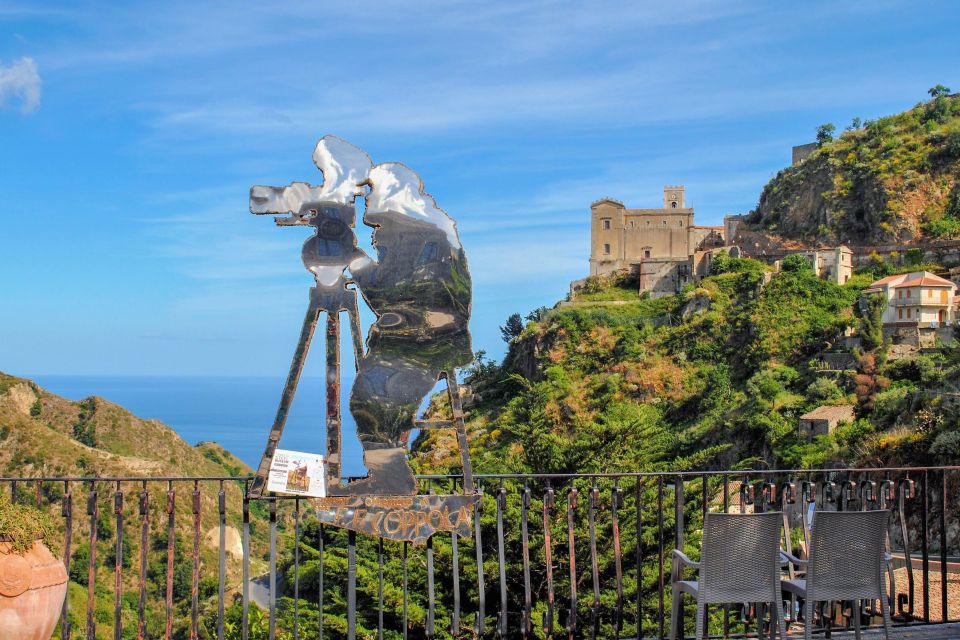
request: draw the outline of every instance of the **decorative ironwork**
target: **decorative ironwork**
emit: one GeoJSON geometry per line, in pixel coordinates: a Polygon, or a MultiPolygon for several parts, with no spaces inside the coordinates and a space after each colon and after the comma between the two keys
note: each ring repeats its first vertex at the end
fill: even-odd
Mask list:
{"type": "MultiPolygon", "coordinates": [[[[960,467],[639,473],[630,474],[478,475],[486,518],[472,518],[473,539],[434,537],[426,548],[330,531],[325,515],[295,496],[252,497],[243,487],[253,478],[208,477],[0,478],[0,491],[62,516],[62,536],[49,542],[73,562],[72,576],[94,577],[98,606],[114,604],[109,614],[91,607],[83,595],[65,600],[61,625],[62,637],[152,637],[237,637],[261,637],[264,611],[275,637],[387,637],[404,633],[416,638],[476,632],[477,637],[566,636],[576,638],[665,638],[661,594],[670,587],[670,549],[698,546],[703,512],[782,511],[795,535],[793,548],[804,555],[812,510],[893,510],[888,531],[888,566],[898,578],[887,582],[894,624],[910,627],[960,621],[953,601],[943,594],[952,574],[950,525],[958,520],[960,467]],[[237,555],[223,530],[241,526],[242,555],[237,555]],[[312,575],[301,569],[305,552],[312,558],[312,575]],[[192,593],[199,586],[203,595],[196,614],[192,593]],[[198,544],[202,555],[199,572],[194,569],[198,544]],[[139,528],[140,558],[133,552],[139,528]],[[844,488],[855,488],[847,500],[841,499],[844,488]],[[74,512],[73,502],[87,507],[74,512]],[[239,604],[229,594],[240,592],[239,604]]],[[[737,607],[709,617],[711,634],[731,639],[764,625],[761,609],[737,607]]],[[[863,623],[878,623],[878,603],[865,601],[822,610],[815,625],[854,628],[858,615],[863,623]]],[[[419,477],[423,495],[395,500],[431,499],[430,488],[461,482],[461,477],[419,477]]],[[[798,604],[785,595],[789,624],[798,625],[798,604]]],[[[684,629],[692,631],[694,617],[687,615],[684,629]]]]}
{"type": "Polygon", "coordinates": [[[470,335],[471,279],[454,220],[424,190],[419,175],[400,163],[374,164],[366,152],[339,138],[327,135],[317,144],[312,159],[325,178],[321,187],[298,182],[283,187],[255,186],[250,191],[250,211],[255,214],[274,214],[277,226],[310,226],[315,232],[303,245],[302,260],[315,279],[299,340],[266,447],[250,494],[262,495],[321,313],[326,315],[326,375],[327,431],[325,497],[311,499],[330,525],[389,538],[423,542],[437,531],[456,531],[467,537],[476,501],[455,371],[472,360],[470,335]],[[416,497],[417,485],[406,459],[406,444],[412,429],[456,428],[464,468],[464,495],[418,497],[397,508],[396,497],[416,497]],[[341,478],[342,459],[340,389],[340,313],[348,314],[357,372],[349,403],[363,451],[368,476],[345,484],[341,478]],[[439,380],[445,380],[453,414],[452,421],[417,421],[417,409],[439,380]],[[366,202],[363,224],[372,228],[376,256],[369,256],[357,245],[354,200],[362,195],[366,202]],[[357,292],[377,316],[363,347],[357,292]]]}

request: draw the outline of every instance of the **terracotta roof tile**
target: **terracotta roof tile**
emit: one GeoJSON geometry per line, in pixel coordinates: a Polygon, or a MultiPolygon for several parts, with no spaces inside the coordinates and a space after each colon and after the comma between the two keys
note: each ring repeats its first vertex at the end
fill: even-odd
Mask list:
{"type": "Polygon", "coordinates": [[[955,283],[935,275],[930,274],[891,286],[895,288],[915,286],[956,286],[955,283]]]}
{"type": "Polygon", "coordinates": [[[901,279],[905,277],[903,274],[901,274],[888,276],[874,282],[870,286],[871,288],[876,287],[887,284],[896,280],[901,279]]]}
{"type": "Polygon", "coordinates": [[[801,420],[819,419],[834,420],[852,420],[854,416],[852,405],[823,405],[801,416],[801,420]]]}
{"type": "Polygon", "coordinates": [[[870,284],[870,288],[875,288],[890,285],[891,287],[914,286],[957,286],[953,282],[926,271],[903,274],[899,274],[885,277],[870,284]],[[916,276],[909,280],[906,279],[916,274],[916,276]]]}

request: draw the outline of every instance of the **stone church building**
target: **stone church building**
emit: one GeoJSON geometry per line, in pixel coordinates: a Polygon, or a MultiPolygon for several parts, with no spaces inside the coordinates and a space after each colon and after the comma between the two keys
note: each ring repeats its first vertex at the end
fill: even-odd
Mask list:
{"type": "Polygon", "coordinates": [[[686,206],[683,186],[665,186],[662,208],[640,209],[627,209],[621,201],[605,198],[593,203],[591,209],[591,242],[590,275],[602,275],[628,269],[640,278],[640,291],[649,291],[654,295],[668,295],[678,292],[685,283],[694,281],[709,264],[709,251],[724,246],[724,227],[699,226],[694,224],[694,210],[686,206]]]}

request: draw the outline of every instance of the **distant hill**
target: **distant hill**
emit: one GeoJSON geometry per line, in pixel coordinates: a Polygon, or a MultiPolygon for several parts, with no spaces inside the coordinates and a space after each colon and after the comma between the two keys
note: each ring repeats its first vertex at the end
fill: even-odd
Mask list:
{"type": "Polygon", "coordinates": [[[851,245],[905,244],[931,240],[960,239],[960,96],[946,94],[947,88],[930,90],[937,96],[905,112],[854,125],[830,142],[825,135],[819,148],[807,159],[782,171],[764,187],[757,208],[748,215],[745,228],[770,234],[786,241],[833,245],[840,243],[851,245]]]}
{"type": "Polygon", "coordinates": [[[216,443],[204,443],[194,447],[183,440],[170,428],[158,420],[139,418],[124,408],[103,398],[92,396],[76,403],[46,391],[32,381],[0,373],[0,467],[4,475],[43,476],[219,476],[248,475],[252,469],[216,443]]]}
{"type": "MultiPolygon", "coordinates": [[[[123,477],[246,476],[253,472],[244,463],[214,442],[191,446],[160,421],[142,419],[104,398],[90,397],[76,403],[46,391],[32,381],[0,373],[0,477],[123,477]]],[[[114,484],[96,483],[99,504],[95,616],[98,621],[97,640],[112,639],[115,530],[112,511],[114,484]]],[[[166,587],[166,481],[148,483],[151,496],[147,615],[149,637],[162,637],[164,627],[163,595],[166,587]]],[[[175,483],[175,571],[173,583],[177,622],[175,637],[187,637],[186,623],[189,619],[193,522],[192,501],[193,482],[175,483]]],[[[200,482],[201,578],[199,590],[205,637],[210,637],[216,609],[216,579],[218,531],[218,482],[200,482]]],[[[79,481],[69,484],[73,495],[74,527],[69,591],[71,623],[75,637],[84,627],[90,545],[86,534],[90,527],[86,509],[89,482],[79,481]]],[[[224,482],[227,504],[226,573],[228,590],[235,593],[241,585],[241,522],[242,482],[224,482]]],[[[125,493],[124,512],[128,527],[124,533],[124,591],[129,594],[137,593],[140,549],[138,499],[141,484],[128,482],[121,485],[125,493]]],[[[38,485],[42,507],[52,515],[59,532],[49,544],[59,556],[65,527],[60,508],[64,483],[44,482],[38,485]]],[[[253,571],[263,570],[264,536],[252,540],[253,571]]],[[[125,605],[122,613],[125,635],[136,629],[136,606],[125,605]]],[[[21,484],[17,500],[29,504],[36,504],[36,484],[21,484]]],[[[251,505],[252,527],[261,532],[265,518],[265,508],[256,503],[251,505]]]]}

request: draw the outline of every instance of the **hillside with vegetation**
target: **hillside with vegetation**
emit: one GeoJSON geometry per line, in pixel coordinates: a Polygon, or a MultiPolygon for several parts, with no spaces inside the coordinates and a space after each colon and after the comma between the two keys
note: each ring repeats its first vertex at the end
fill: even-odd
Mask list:
{"type": "MultiPolygon", "coordinates": [[[[755,260],[721,257],[714,264],[714,275],[679,295],[649,301],[616,293],[630,288],[616,278],[592,280],[583,299],[531,314],[525,323],[517,315],[506,328],[510,349],[501,364],[480,358],[467,377],[476,401],[468,412],[475,469],[491,472],[570,472],[742,468],[783,468],[960,462],[960,417],[951,400],[960,388],[960,352],[955,341],[934,352],[891,360],[879,330],[879,306],[860,312],[860,293],[874,278],[891,272],[889,264],[877,264],[875,272],[860,273],[843,286],[819,279],[801,256],[789,257],[778,274],[755,260]],[[798,430],[799,417],[820,405],[852,404],[857,418],[851,423],[842,423],[833,433],[808,440],[798,430]],[[860,332],[860,346],[849,351],[848,368],[829,371],[821,354],[842,351],[846,334],[860,332]]],[[[431,432],[422,436],[418,465],[422,471],[443,471],[456,468],[456,449],[445,434],[431,432]]]]}
{"type": "MultiPolygon", "coordinates": [[[[247,476],[252,470],[216,443],[202,443],[192,447],[161,421],[141,419],[116,404],[97,396],[74,402],[48,392],[29,380],[0,373],[0,476],[33,478],[52,477],[96,478],[119,477],[247,476]]],[[[71,622],[74,638],[85,630],[91,521],[86,508],[91,485],[98,491],[95,596],[94,608],[98,638],[113,638],[116,529],[114,508],[115,483],[77,480],[70,483],[73,518],[69,593],[71,622]]],[[[167,482],[161,481],[146,484],[150,492],[147,588],[147,629],[149,637],[162,637],[164,625],[163,599],[166,592],[167,541],[167,482]]],[[[193,517],[192,504],[193,483],[175,483],[173,593],[178,621],[174,637],[187,637],[192,580],[193,517]]],[[[144,487],[139,483],[122,483],[125,496],[122,513],[126,524],[123,534],[123,587],[122,616],[125,638],[136,638],[140,541],[139,491],[144,487]]],[[[217,572],[218,482],[200,483],[201,578],[199,586],[201,609],[207,622],[216,609],[217,572]]],[[[66,525],[60,508],[66,485],[62,481],[19,482],[16,493],[16,504],[38,506],[49,514],[55,531],[47,539],[55,554],[61,557],[66,525]]],[[[241,576],[240,529],[242,482],[227,481],[224,485],[228,508],[228,542],[227,565],[228,589],[239,590],[241,576]]],[[[262,526],[265,513],[254,513],[253,529],[262,526]]],[[[255,550],[260,554],[265,543],[260,538],[255,550]]],[[[254,560],[254,570],[262,568],[260,560],[254,560]]],[[[10,483],[4,483],[0,489],[10,491],[10,483]]]]}
{"type": "MultiPolygon", "coordinates": [[[[538,472],[543,473],[785,468],[960,463],[960,417],[951,399],[960,396],[960,348],[952,341],[933,351],[895,358],[879,332],[878,306],[859,307],[860,293],[875,277],[892,273],[892,265],[880,262],[842,286],[817,278],[801,256],[788,258],[776,274],[760,262],[720,255],[713,261],[713,275],[678,295],[644,300],[626,277],[591,278],[572,300],[509,319],[502,329],[510,348],[501,363],[481,356],[466,374],[467,418],[473,463],[478,473],[538,472]],[[857,419],[810,441],[798,434],[799,415],[819,405],[853,404],[857,419]],[[861,346],[848,352],[851,366],[835,371],[822,366],[823,352],[842,352],[849,333],[860,333],[861,346]]],[[[16,475],[233,474],[237,460],[213,444],[191,447],[159,422],[140,419],[99,397],[73,403],[48,393],[28,381],[4,375],[0,381],[0,466],[16,475]]],[[[318,632],[319,569],[324,569],[325,635],[346,637],[347,533],[320,526],[307,506],[298,531],[288,513],[280,517],[278,638],[290,640],[295,616],[304,638],[318,632]]],[[[422,629],[428,615],[423,551],[409,549],[409,564],[402,544],[386,542],[384,572],[387,638],[401,638],[403,605],[411,628],[422,629]]],[[[622,537],[641,541],[644,624],[656,625],[658,606],[656,521],[661,514],[669,531],[673,514],[657,512],[656,487],[644,484],[642,500],[622,505],[622,537]]],[[[148,627],[154,636],[162,629],[166,558],[162,483],[157,484],[152,505],[148,579],[148,627]]],[[[178,638],[188,637],[191,539],[189,495],[177,500],[174,589],[178,638]]],[[[95,597],[98,637],[110,637],[113,609],[112,514],[104,507],[99,517],[95,597]]],[[[376,540],[361,538],[357,551],[358,637],[375,637],[379,570],[376,540]]],[[[74,485],[75,533],[70,589],[73,629],[83,630],[89,545],[83,486],[74,485]]],[[[459,451],[449,431],[424,431],[414,445],[412,463],[419,472],[459,472],[459,451]]],[[[123,637],[135,637],[138,552],[133,496],[127,502],[124,564],[123,637]]],[[[216,557],[205,537],[201,547],[200,638],[212,638],[216,622],[216,557]]],[[[484,535],[487,599],[492,603],[497,585],[497,536],[484,535]]],[[[253,513],[253,576],[263,571],[266,534],[261,513],[253,513]]],[[[688,496],[687,545],[696,548],[701,507],[696,490],[688,496]]],[[[240,640],[241,605],[228,596],[226,638],[240,640]]],[[[497,527],[492,485],[484,484],[485,508],[479,516],[487,533],[497,527]]],[[[204,486],[202,531],[215,527],[215,493],[204,486]]],[[[57,526],[60,484],[42,483],[41,492],[57,526]]],[[[250,639],[267,639],[268,626],[264,612],[252,606],[250,639]]],[[[449,629],[453,605],[446,596],[435,604],[437,630],[449,629]]],[[[432,551],[439,566],[451,566],[450,538],[437,536],[432,551]]],[[[533,583],[543,584],[544,546],[532,545],[533,583]]],[[[549,525],[555,540],[564,540],[568,523],[559,507],[549,525]]],[[[600,637],[612,637],[612,601],[604,600],[600,637]]],[[[506,522],[519,520],[520,496],[514,491],[506,499],[506,522]]],[[[581,508],[573,519],[579,540],[589,539],[587,511],[581,508]]],[[[460,550],[461,575],[477,575],[475,555],[460,550]]],[[[238,557],[228,554],[228,586],[233,594],[238,584],[238,557]]],[[[597,560],[605,584],[611,584],[614,560],[607,553],[597,560]]],[[[462,598],[471,604],[480,598],[474,581],[464,579],[462,598]]],[[[522,589],[511,581],[510,610],[520,610],[522,589]]],[[[519,531],[512,527],[504,534],[511,549],[520,548],[519,531]]],[[[538,635],[546,604],[537,600],[533,613],[538,635]]],[[[429,410],[439,418],[449,409],[438,395],[429,410]]],[[[560,571],[555,576],[557,593],[569,589],[569,578],[560,571]]],[[[624,576],[625,593],[636,593],[636,576],[624,576]]],[[[33,502],[32,487],[21,487],[19,501],[33,502]]],[[[507,570],[513,581],[523,571],[512,559],[507,570]]],[[[464,612],[464,630],[476,623],[473,609],[464,612]]],[[[486,610],[488,629],[497,622],[495,606],[486,610]]],[[[240,486],[228,482],[232,505],[240,486]]],[[[237,528],[236,513],[229,514],[227,524],[237,528]]]]}
{"type": "Polygon", "coordinates": [[[764,187],[757,208],[747,216],[746,228],[772,235],[788,243],[869,245],[910,243],[960,237],[960,95],[950,95],[948,88],[939,85],[930,90],[931,99],[901,113],[863,122],[857,117],[846,130],[834,138],[834,124],[821,125],[818,134],[818,148],[810,157],[796,165],[782,170],[764,187]]]}
{"type": "Polygon", "coordinates": [[[93,396],[74,402],[46,391],[32,381],[0,373],[0,465],[5,475],[36,476],[162,476],[245,475],[250,469],[237,458],[215,443],[203,443],[195,447],[184,441],[172,429],[155,419],[142,419],[104,398],[93,396]]]}

